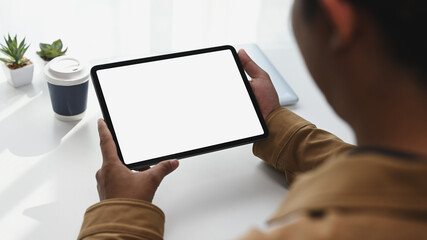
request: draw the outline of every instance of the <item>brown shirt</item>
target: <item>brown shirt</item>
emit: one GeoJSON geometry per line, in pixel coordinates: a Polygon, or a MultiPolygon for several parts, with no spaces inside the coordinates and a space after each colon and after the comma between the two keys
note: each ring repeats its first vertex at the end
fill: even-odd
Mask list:
{"type": "MultiPolygon", "coordinates": [[[[264,232],[254,229],[240,239],[242,240],[263,239],[427,239],[427,159],[423,157],[395,154],[379,150],[361,150],[343,142],[333,135],[320,129],[286,109],[282,108],[273,112],[266,121],[271,134],[267,140],[254,144],[254,153],[277,169],[285,173],[291,187],[282,205],[270,220],[271,230],[264,232]]],[[[164,229],[164,214],[160,209],[149,203],[130,199],[113,199],[100,202],[89,208],[86,212],[79,239],[162,239],[164,229]]]]}

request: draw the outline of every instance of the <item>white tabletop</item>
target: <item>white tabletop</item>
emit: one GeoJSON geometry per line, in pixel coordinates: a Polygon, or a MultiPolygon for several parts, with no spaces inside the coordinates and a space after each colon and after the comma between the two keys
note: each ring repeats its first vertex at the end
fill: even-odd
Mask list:
{"type": "MultiPolygon", "coordinates": [[[[46,82],[41,73],[42,63],[34,60],[35,68],[34,79],[31,85],[18,88],[14,88],[6,82],[0,70],[0,239],[75,239],[79,231],[86,208],[98,201],[95,174],[101,164],[101,156],[97,131],[97,120],[101,115],[93,87],[89,88],[88,110],[83,120],[73,123],[61,122],[54,117],[47,88],[46,82]]],[[[180,167],[163,181],[153,201],[157,205],[162,208],[166,215],[166,226],[165,239],[230,239],[243,234],[251,227],[265,228],[265,221],[271,216],[286,194],[285,179],[283,175],[268,166],[252,154],[251,144],[235,148],[181,160],[180,167]]],[[[354,144],[353,132],[331,109],[311,79],[294,44],[281,40],[271,43],[262,40],[261,48],[299,96],[300,100],[298,104],[289,108],[324,129],[331,131],[344,140],[354,144]]],[[[94,63],[108,55],[85,56],[94,63]]],[[[162,45],[158,45],[157,51],[162,51],[162,45]]],[[[80,44],[78,38],[74,38],[75,43],[80,44]]],[[[33,59],[37,59],[36,54],[30,55],[33,59]]]]}

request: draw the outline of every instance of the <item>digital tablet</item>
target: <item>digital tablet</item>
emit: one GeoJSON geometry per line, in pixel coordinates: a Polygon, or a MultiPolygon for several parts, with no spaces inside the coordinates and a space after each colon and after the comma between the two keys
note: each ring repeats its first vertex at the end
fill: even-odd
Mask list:
{"type": "Polygon", "coordinates": [[[163,160],[183,158],[254,142],[266,138],[269,133],[254,95],[245,74],[235,49],[230,46],[216,47],[152,57],[112,63],[94,66],[91,70],[91,76],[104,118],[116,144],[119,157],[128,168],[133,169],[154,164],[163,160]]]}

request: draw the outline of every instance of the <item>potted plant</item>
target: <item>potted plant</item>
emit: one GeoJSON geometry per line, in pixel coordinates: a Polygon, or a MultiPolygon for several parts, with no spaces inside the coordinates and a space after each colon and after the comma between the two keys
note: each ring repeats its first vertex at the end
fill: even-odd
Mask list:
{"type": "Polygon", "coordinates": [[[51,44],[41,43],[39,45],[40,49],[37,53],[44,61],[45,64],[51,60],[56,57],[61,56],[65,54],[68,48],[67,48],[63,51],[62,52],[63,45],[61,39],[58,39],[51,44]]]}
{"type": "Polygon", "coordinates": [[[4,37],[5,45],[0,43],[1,48],[0,51],[9,58],[0,58],[0,60],[4,62],[4,64],[2,64],[4,72],[9,83],[15,87],[19,87],[25,85],[30,84],[32,80],[33,76],[33,72],[34,66],[30,60],[24,56],[29,46],[25,42],[25,37],[18,45],[17,35],[12,39],[8,33],[8,38],[4,37]]]}

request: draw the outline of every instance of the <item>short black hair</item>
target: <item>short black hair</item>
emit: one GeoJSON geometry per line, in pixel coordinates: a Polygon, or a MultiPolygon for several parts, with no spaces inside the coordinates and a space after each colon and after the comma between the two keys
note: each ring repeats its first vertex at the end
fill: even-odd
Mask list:
{"type": "MultiPolygon", "coordinates": [[[[343,0],[349,2],[360,9],[365,10],[376,20],[386,41],[385,44],[390,50],[396,61],[400,63],[404,66],[414,71],[418,76],[420,84],[427,90],[427,36],[427,16],[426,12],[427,6],[427,0],[389,0],[385,1],[381,0],[343,0]]],[[[303,0],[304,11],[307,18],[312,18],[319,9],[319,4],[318,0],[303,0]]]]}

